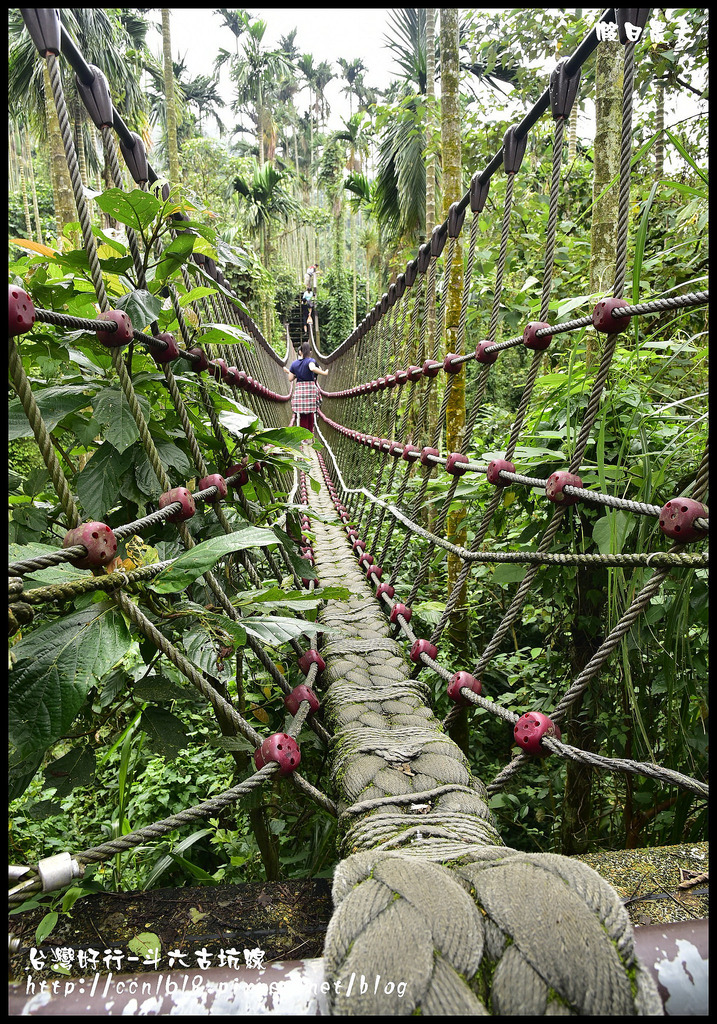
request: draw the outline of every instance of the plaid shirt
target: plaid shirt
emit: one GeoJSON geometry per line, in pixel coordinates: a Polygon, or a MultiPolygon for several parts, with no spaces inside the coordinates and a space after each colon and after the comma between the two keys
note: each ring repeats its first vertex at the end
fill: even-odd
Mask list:
{"type": "Polygon", "coordinates": [[[303,381],[295,380],[291,405],[294,412],[298,414],[305,413],[314,413],[319,409],[321,398],[318,386],[315,381],[303,381]]]}

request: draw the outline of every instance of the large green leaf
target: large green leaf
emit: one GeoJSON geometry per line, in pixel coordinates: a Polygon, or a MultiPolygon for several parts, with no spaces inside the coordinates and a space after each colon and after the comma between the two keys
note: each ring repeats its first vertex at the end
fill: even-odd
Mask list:
{"type": "Polygon", "coordinates": [[[312,437],[311,433],[303,428],[299,427],[286,427],[284,428],[275,428],[262,431],[260,439],[262,443],[269,444],[298,451],[302,451],[302,442],[312,437]]]}
{"type": "Polygon", "coordinates": [[[522,581],[527,571],[527,567],[523,565],[507,563],[503,563],[497,565],[492,575],[492,582],[503,585],[522,581]]]}
{"type": "Polygon", "coordinates": [[[140,330],[158,319],[162,306],[162,300],[143,289],[136,289],[115,300],[116,307],[123,310],[129,318],[134,328],[140,330]]]}
{"type": "Polygon", "coordinates": [[[163,204],[154,195],[136,189],[128,193],[116,188],[107,190],[100,196],[96,197],[95,201],[101,210],[122,223],[136,230],[141,231],[151,223],[162,208],[163,204]]]}
{"type": "Polygon", "coordinates": [[[630,516],[625,512],[610,510],[594,524],[592,532],[593,539],[601,555],[605,555],[621,551],[626,537],[631,533],[635,526],[634,517],[630,516]]]}
{"type": "MultiPolygon", "coordinates": [[[[99,391],[93,402],[94,418],[105,427],[103,433],[104,439],[112,445],[118,452],[122,453],[140,437],[139,431],[128,402],[123,393],[118,389],[106,387],[99,391]]],[[[137,395],[137,400],[147,421],[150,415],[150,408],[147,399],[143,396],[137,395]]]]}
{"type": "Polygon", "coordinates": [[[179,234],[164,250],[155,271],[155,282],[163,282],[187,260],[193,249],[197,237],[190,234],[179,234]]]}
{"type": "MultiPolygon", "coordinates": [[[[303,634],[310,635],[316,632],[316,624],[301,620],[284,617],[267,615],[262,617],[247,617],[241,619],[241,624],[247,633],[271,645],[283,644],[303,634]]],[[[323,633],[335,632],[322,625],[320,628],[323,633]]]]}
{"type": "Polygon", "coordinates": [[[327,600],[348,600],[351,595],[350,591],[344,587],[332,586],[323,588],[310,592],[305,590],[299,591],[285,591],[275,586],[262,591],[242,592],[234,598],[232,603],[237,607],[247,607],[258,605],[265,610],[280,609],[298,611],[305,611],[317,608],[327,600]]]}
{"type": "Polygon", "coordinates": [[[209,324],[205,325],[206,329],[196,339],[197,344],[204,345],[207,343],[214,343],[225,344],[233,342],[237,342],[243,345],[248,345],[250,340],[250,336],[240,328],[234,325],[226,324],[209,324]]]}
{"type": "Polygon", "coordinates": [[[169,712],[160,708],[148,707],[143,710],[140,721],[141,728],[147,735],[151,746],[160,752],[172,757],[188,743],[186,728],[178,718],[169,712]]]}
{"type": "Polygon", "coordinates": [[[77,786],[90,786],[94,780],[96,760],[94,750],[88,746],[77,746],[62,757],[50,763],[44,771],[45,783],[47,787],[55,787],[57,797],[67,796],[77,786]]]}
{"type": "Polygon", "coordinates": [[[183,307],[196,300],[217,293],[217,289],[204,286],[198,286],[193,288],[187,293],[181,296],[178,301],[180,306],[183,307]]]}
{"type": "Polygon", "coordinates": [[[124,655],[130,644],[130,634],[122,616],[112,603],[102,602],[40,626],[12,648],[15,664],[9,680],[9,732],[11,740],[21,755],[47,748],[67,730],[83,703],[90,687],[124,655]]]}
{"type": "Polygon", "coordinates": [[[103,521],[103,517],[118,503],[120,478],[132,462],[132,453],[127,451],[120,453],[110,442],[104,442],[97,450],[77,477],[76,486],[77,494],[84,509],[89,517],[103,521]]]}
{"type": "Polygon", "coordinates": [[[224,411],[219,411],[218,416],[219,421],[233,436],[241,436],[256,420],[256,414],[249,412],[245,413],[224,411]]]}
{"type": "Polygon", "coordinates": [[[233,552],[253,547],[264,547],[277,544],[277,539],[271,530],[253,527],[248,527],[240,531],[226,535],[212,538],[197,545],[178,557],[172,565],[157,576],[151,584],[152,589],[161,593],[170,593],[182,591],[207,571],[211,569],[219,559],[233,552]]]}
{"type": "MultiPolygon", "coordinates": [[[[43,419],[48,430],[52,430],[64,417],[90,403],[89,392],[87,385],[66,385],[49,387],[43,390],[33,389],[34,396],[43,419]]],[[[8,439],[13,440],[23,437],[31,437],[33,432],[19,399],[15,399],[8,403],[8,439]]]]}
{"type": "MultiPolygon", "coordinates": [[[[134,470],[135,478],[138,488],[144,495],[154,498],[158,497],[163,490],[153,470],[146,453],[142,447],[136,453],[134,470]]],[[[190,461],[183,451],[171,442],[154,442],[161,461],[164,466],[174,468],[180,477],[187,478],[192,475],[192,467],[190,461]]]]}

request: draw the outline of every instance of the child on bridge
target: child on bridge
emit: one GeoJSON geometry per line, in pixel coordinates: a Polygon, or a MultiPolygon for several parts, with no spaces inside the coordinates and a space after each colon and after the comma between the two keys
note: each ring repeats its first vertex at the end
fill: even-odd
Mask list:
{"type": "Polygon", "coordinates": [[[317,374],[328,375],[328,371],[318,366],[311,356],[311,347],[308,341],[304,341],[301,347],[301,358],[294,360],[289,368],[283,367],[284,371],[295,384],[292,399],[292,411],[299,416],[299,425],[313,434],[314,430],[314,416],[321,403],[321,396],[317,382],[317,374]]]}

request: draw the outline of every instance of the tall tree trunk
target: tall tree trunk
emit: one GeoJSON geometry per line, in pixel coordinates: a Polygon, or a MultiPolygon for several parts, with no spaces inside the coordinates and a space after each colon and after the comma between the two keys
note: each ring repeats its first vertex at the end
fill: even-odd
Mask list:
{"type": "MultiPolygon", "coordinates": [[[[577,145],[578,99],[576,98],[572,108],[569,120],[568,135],[568,166],[576,159],[577,145]]],[[[575,15],[577,19],[582,18],[583,13],[582,9],[575,9],[575,15]]]]}
{"type": "MultiPolygon", "coordinates": [[[[459,62],[459,9],[449,8],[440,10],[441,79],[441,138],[443,173],[443,216],[447,218],[450,205],[461,198],[460,71],[459,62]]],[[[458,352],[458,333],[463,285],[463,257],[461,244],[458,239],[454,252],[447,292],[445,318],[446,351],[458,352]]],[[[452,376],[452,388],[446,411],[446,451],[460,451],[465,432],[465,369],[462,365],[460,372],[452,376]]],[[[468,624],[466,612],[466,586],[465,582],[449,622],[448,631],[458,662],[462,664],[468,657],[468,624]]],[[[461,508],[449,514],[447,521],[447,537],[456,545],[466,545],[465,510],[461,508]]],[[[463,750],[467,750],[467,716],[462,714],[450,734],[463,750]]],[[[448,593],[452,591],[462,566],[460,559],[448,554],[448,593]]]]}
{"type": "Polygon", "coordinates": [[[167,131],[169,162],[169,177],[172,184],[179,184],[181,176],[178,153],[176,100],[174,86],[174,77],[171,53],[170,9],[161,9],[162,21],[163,62],[167,131]]]}
{"type": "Polygon", "coordinates": [[[18,164],[18,157],[15,140],[14,127],[10,121],[8,123],[8,149],[9,191],[16,191],[20,186],[20,180],[18,164]]]}
{"type": "Polygon", "coordinates": [[[58,242],[62,238],[64,226],[77,220],[77,216],[69,171],[67,165],[59,122],[53,99],[52,88],[47,63],[43,60],[43,73],[45,93],[45,105],[50,159],[51,179],[54,199],[58,238],[58,242]]]}
{"type": "MultiPolygon", "coordinates": [[[[19,162],[20,176],[20,184],[25,220],[26,239],[32,240],[32,227],[29,207],[27,181],[25,148],[22,142],[21,130],[17,129],[20,136],[20,158],[19,162]]],[[[13,139],[13,149],[16,144],[15,139],[13,139]]]]}
{"type": "Polygon", "coordinates": [[[655,144],[655,178],[659,180],[664,176],[664,139],[665,117],[665,83],[659,80],[655,81],[656,93],[656,124],[657,136],[655,144]]]}
{"type": "Polygon", "coordinates": [[[577,134],[578,112],[578,102],[576,98],[572,108],[569,120],[568,145],[568,164],[571,165],[576,158],[577,150],[577,134]]]}
{"type": "MultiPolygon", "coordinates": [[[[619,171],[622,116],[622,100],[624,65],[624,48],[618,41],[603,41],[598,44],[595,63],[596,85],[595,92],[596,128],[595,132],[593,194],[594,201],[591,236],[590,279],[589,287],[591,292],[609,293],[613,286],[615,274],[619,181],[615,181],[602,198],[598,198],[619,171]]],[[[594,360],[600,335],[592,331],[587,333],[586,361],[589,366],[594,360]]]]}
{"type": "Polygon", "coordinates": [[[428,151],[426,158],[426,214],[425,237],[429,238],[436,223],[435,170],[434,136],[435,128],[435,9],[426,9],[426,140],[428,151]]]}
{"type": "MultiPolygon", "coordinates": [[[[426,9],[426,99],[425,136],[427,151],[426,160],[425,230],[424,239],[429,239],[436,224],[435,162],[434,148],[436,127],[435,120],[435,17],[436,9],[426,9]]],[[[434,350],[436,326],[436,308],[435,301],[430,301],[427,312],[426,345],[426,356],[431,357],[434,350]]],[[[428,416],[428,429],[430,438],[434,434],[438,413],[438,389],[433,387],[429,395],[428,416]]],[[[427,519],[424,525],[430,525],[427,519]]]]}
{"type": "Polygon", "coordinates": [[[265,163],[264,146],[264,113],[261,86],[259,81],[258,90],[258,99],[256,112],[258,129],[258,140],[259,168],[262,169],[265,163]]]}
{"type": "Polygon", "coordinates": [[[29,134],[26,127],[21,130],[23,149],[25,154],[27,171],[29,180],[33,211],[36,229],[35,234],[36,239],[40,244],[44,243],[38,203],[37,192],[32,157],[32,146],[29,134]]]}
{"type": "Polygon", "coordinates": [[[84,143],[83,126],[83,107],[81,102],[79,96],[75,96],[73,104],[73,131],[80,175],[81,179],[83,185],[87,186],[88,182],[86,156],[84,143]]]}
{"type": "MultiPolygon", "coordinates": [[[[598,44],[596,56],[596,128],[594,149],[593,214],[591,237],[590,292],[611,292],[615,276],[619,180],[598,201],[598,197],[619,173],[621,140],[624,49],[619,42],[605,41],[598,44]]],[[[592,767],[568,761],[566,765],[562,828],[562,852],[572,854],[584,853],[588,847],[592,789],[592,767]]],[[[576,610],[572,628],[571,671],[574,678],[589,660],[593,649],[594,639],[583,632],[580,626],[580,595],[590,589],[590,570],[580,569],[577,576],[576,610]]],[[[566,715],[565,728],[573,744],[587,750],[593,749],[594,735],[589,712],[581,715],[582,697],[566,715]]],[[[586,361],[589,367],[597,357],[598,332],[587,332],[586,361]]]]}

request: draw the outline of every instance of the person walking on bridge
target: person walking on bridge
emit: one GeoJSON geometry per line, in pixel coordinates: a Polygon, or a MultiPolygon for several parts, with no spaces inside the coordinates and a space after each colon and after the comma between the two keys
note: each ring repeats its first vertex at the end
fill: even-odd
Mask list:
{"type": "Polygon", "coordinates": [[[314,297],[312,292],[308,289],[303,292],[301,302],[303,334],[307,332],[307,327],[310,322],[313,326],[312,312],[314,304],[314,297]]]}
{"type": "Polygon", "coordinates": [[[299,425],[313,434],[314,430],[314,416],[321,403],[321,397],[317,381],[317,374],[328,375],[328,370],[323,369],[311,358],[311,347],[308,341],[304,341],[301,347],[301,358],[294,360],[289,368],[283,367],[284,371],[295,384],[292,399],[292,410],[299,418],[299,425]]]}

